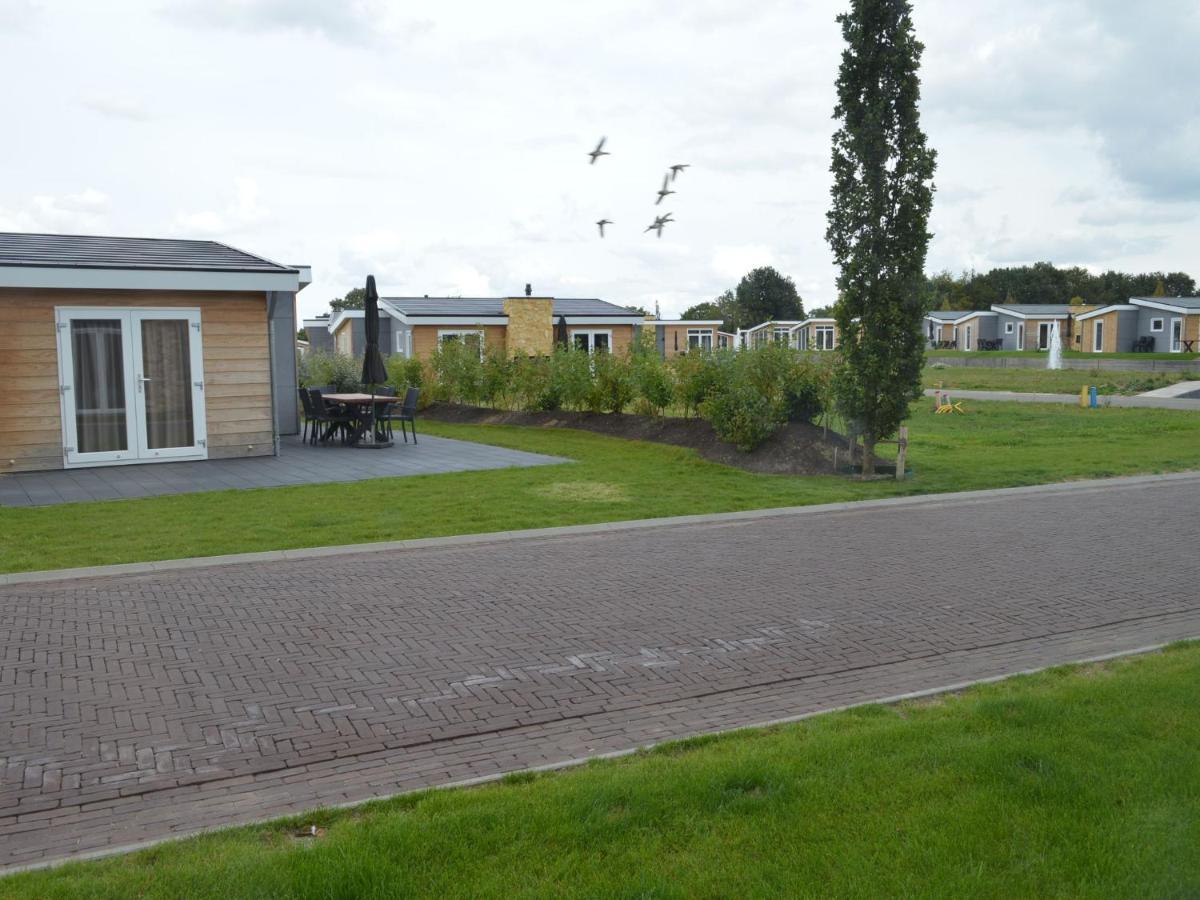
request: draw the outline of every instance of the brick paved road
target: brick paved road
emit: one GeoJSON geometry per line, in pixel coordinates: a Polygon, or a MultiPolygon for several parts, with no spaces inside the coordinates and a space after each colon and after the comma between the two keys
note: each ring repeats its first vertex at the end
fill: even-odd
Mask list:
{"type": "Polygon", "coordinates": [[[0,866],[18,865],[339,802],[622,749],[660,739],[725,728],[1200,634],[1200,556],[1197,552],[1200,475],[1164,483],[1069,486],[1028,493],[591,534],[0,587],[0,866]]]}

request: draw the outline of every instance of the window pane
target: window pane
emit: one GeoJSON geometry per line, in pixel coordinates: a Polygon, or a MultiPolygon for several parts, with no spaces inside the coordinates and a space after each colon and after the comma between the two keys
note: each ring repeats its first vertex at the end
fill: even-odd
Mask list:
{"type": "Polygon", "coordinates": [[[71,329],[77,450],[81,453],[123,451],[128,449],[122,325],[120,320],[77,320],[71,320],[71,329]]]}
{"type": "Polygon", "coordinates": [[[142,321],[142,353],[145,406],[147,447],[151,450],[195,445],[193,416],[189,322],[185,319],[147,319],[142,321]]]}
{"type": "Polygon", "coordinates": [[[592,335],[593,345],[593,349],[597,351],[607,352],[610,348],[609,343],[609,335],[605,333],[597,333],[592,335]]]}
{"type": "Polygon", "coordinates": [[[573,338],[574,348],[586,351],[589,349],[589,336],[585,333],[574,333],[573,338]]]}

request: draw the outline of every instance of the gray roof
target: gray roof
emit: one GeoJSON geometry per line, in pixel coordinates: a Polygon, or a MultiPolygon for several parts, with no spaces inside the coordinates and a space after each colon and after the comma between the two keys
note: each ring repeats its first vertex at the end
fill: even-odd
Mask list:
{"type": "Polygon", "coordinates": [[[178,270],[224,272],[293,273],[297,270],[214,241],[178,239],[162,239],[0,232],[0,267],[84,268],[178,270]]]}
{"type": "Polygon", "coordinates": [[[1079,307],[1066,304],[995,304],[993,308],[998,311],[1010,311],[1022,314],[1026,316],[1059,316],[1081,311],[1079,307]]]}
{"type": "Polygon", "coordinates": [[[1140,297],[1131,299],[1168,305],[1183,309],[1200,311],[1200,297],[1140,297]]]}
{"type": "Polygon", "coordinates": [[[983,311],[980,310],[934,310],[928,314],[929,317],[943,321],[954,321],[983,311]]]}
{"type": "MultiPolygon", "coordinates": [[[[425,316],[503,316],[505,298],[424,298],[386,297],[381,300],[403,314],[416,317],[425,316]]],[[[639,315],[630,309],[597,299],[562,299],[554,298],[553,315],[606,317],[639,315]]]]}

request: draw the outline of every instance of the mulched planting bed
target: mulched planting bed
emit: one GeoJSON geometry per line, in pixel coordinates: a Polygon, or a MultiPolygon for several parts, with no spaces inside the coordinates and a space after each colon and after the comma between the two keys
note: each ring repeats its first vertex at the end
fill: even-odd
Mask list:
{"type": "Polygon", "coordinates": [[[540,412],[508,411],[436,402],[421,414],[426,417],[447,423],[571,428],[590,431],[620,438],[667,444],[695,449],[704,459],[758,473],[797,475],[834,474],[834,452],[837,447],[845,462],[846,440],[840,435],[806,423],[788,423],[756,450],[746,453],[718,439],[710,423],[702,419],[688,419],[627,414],[609,414],[566,411],[540,412]]]}

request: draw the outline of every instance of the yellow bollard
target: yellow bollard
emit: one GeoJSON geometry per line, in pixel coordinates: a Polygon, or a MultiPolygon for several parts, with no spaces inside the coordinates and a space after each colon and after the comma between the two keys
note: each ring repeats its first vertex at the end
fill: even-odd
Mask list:
{"type": "Polygon", "coordinates": [[[1089,405],[1089,401],[1088,386],[1081,387],[1079,403],[1081,408],[1087,408],[1089,405]]]}

